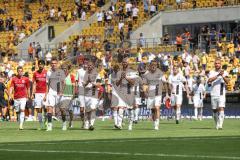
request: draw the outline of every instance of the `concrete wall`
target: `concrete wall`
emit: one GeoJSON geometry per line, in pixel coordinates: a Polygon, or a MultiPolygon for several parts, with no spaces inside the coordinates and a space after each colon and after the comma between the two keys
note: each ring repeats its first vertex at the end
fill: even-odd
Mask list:
{"type": "Polygon", "coordinates": [[[148,21],[142,26],[137,29],[131,36],[132,39],[138,39],[141,32],[144,33],[144,37],[147,38],[158,37],[162,37],[163,26],[166,25],[184,24],[199,23],[212,22],[233,21],[238,19],[239,21],[240,17],[240,6],[229,6],[231,7],[215,8],[211,8],[197,9],[187,10],[171,11],[167,11],[161,12],[154,17],[148,21]]]}
{"type": "Polygon", "coordinates": [[[45,25],[37,31],[34,33],[29,37],[25,39],[22,43],[18,44],[17,48],[21,57],[19,57],[24,59],[24,58],[28,57],[27,52],[27,48],[28,50],[29,43],[34,42],[39,42],[42,47],[44,43],[48,42],[48,26],[47,24],[45,25]]]}

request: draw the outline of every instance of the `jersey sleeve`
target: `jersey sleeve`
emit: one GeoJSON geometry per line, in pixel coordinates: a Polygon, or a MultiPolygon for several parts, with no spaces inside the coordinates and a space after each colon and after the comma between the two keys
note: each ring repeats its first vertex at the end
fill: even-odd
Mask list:
{"type": "Polygon", "coordinates": [[[51,74],[50,70],[49,72],[48,70],[46,78],[46,82],[49,83],[51,74]]]}

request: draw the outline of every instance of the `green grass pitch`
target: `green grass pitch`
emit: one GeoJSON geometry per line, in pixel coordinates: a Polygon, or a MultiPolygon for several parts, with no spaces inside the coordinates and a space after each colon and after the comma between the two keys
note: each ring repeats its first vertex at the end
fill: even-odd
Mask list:
{"type": "Polygon", "coordinates": [[[61,122],[54,122],[54,127],[52,132],[41,131],[35,130],[38,126],[38,122],[25,122],[25,128],[22,132],[18,130],[18,124],[14,122],[0,122],[0,160],[38,160],[42,159],[47,160],[53,159],[62,160],[73,160],[77,159],[96,160],[123,160],[127,159],[140,160],[157,160],[161,159],[174,160],[186,160],[211,159],[222,160],[220,159],[240,160],[240,120],[234,119],[226,119],[224,123],[224,130],[215,130],[213,120],[195,121],[183,120],[178,126],[172,121],[164,120],[160,121],[160,131],[153,131],[153,125],[151,121],[141,121],[133,127],[132,131],[127,131],[127,125],[125,125],[123,130],[113,130],[113,121],[107,120],[103,122],[99,120],[96,123],[96,128],[94,131],[80,130],[80,122],[74,121],[74,128],[66,131],[61,131],[61,122]]]}

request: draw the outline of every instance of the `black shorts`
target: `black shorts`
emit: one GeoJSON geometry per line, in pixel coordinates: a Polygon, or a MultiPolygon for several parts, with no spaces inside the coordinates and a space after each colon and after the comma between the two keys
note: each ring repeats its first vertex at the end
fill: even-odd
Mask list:
{"type": "Polygon", "coordinates": [[[4,98],[5,97],[0,97],[0,107],[7,107],[8,103],[7,102],[4,98]]]}
{"type": "Polygon", "coordinates": [[[27,100],[26,105],[26,109],[34,109],[34,107],[33,100],[27,100]]]}

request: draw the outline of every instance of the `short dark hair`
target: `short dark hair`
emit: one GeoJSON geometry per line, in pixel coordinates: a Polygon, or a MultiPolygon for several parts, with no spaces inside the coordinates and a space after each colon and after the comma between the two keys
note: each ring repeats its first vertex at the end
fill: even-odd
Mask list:
{"type": "Polygon", "coordinates": [[[18,66],[17,68],[17,72],[19,69],[23,69],[23,67],[22,66],[18,66]]]}
{"type": "Polygon", "coordinates": [[[57,61],[57,57],[52,57],[51,62],[53,61],[57,61]]]}
{"type": "Polygon", "coordinates": [[[40,60],[39,59],[38,64],[42,64],[45,65],[45,61],[44,60],[40,60]]]}

